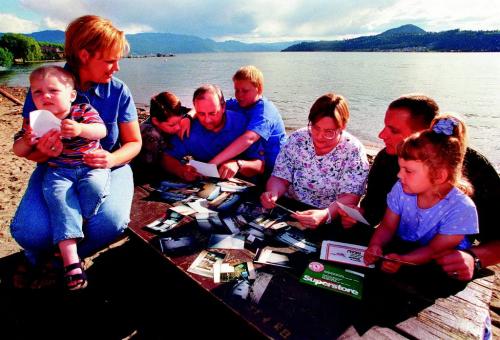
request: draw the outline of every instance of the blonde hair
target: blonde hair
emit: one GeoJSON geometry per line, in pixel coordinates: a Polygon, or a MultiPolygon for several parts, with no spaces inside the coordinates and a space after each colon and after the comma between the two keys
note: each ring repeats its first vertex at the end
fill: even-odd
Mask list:
{"type": "Polygon", "coordinates": [[[61,83],[74,89],[76,81],[73,74],[67,70],[59,66],[54,66],[43,66],[39,67],[32,71],[29,77],[30,84],[37,79],[41,78],[45,78],[50,75],[56,76],[61,83]]]}
{"type": "Polygon", "coordinates": [[[263,91],[264,81],[264,77],[262,72],[256,67],[252,65],[246,65],[248,66],[244,66],[237,70],[237,71],[233,76],[232,80],[234,81],[239,80],[245,80],[249,81],[255,86],[259,88],[261,92],[263,91]]]}
{"type": "Polygon", "coordinates": [[[448,113],[438,115],[432,122],[429,129],[414,134],[405,139],[403,143],[398,147],[398,156],[406,160],[415,160],[422,161],[429,169],[430,179],[433,180],[439,169],[446,169],[448,174],[447,181],[468,194],[472,194],[472,187],[462,174],[462,167],[467,145],[467,136],[466,127],[464,123],[457,115],[448,113]],[[435,126],[446,121],[450,127],[449,133],[444,133],[435,126]]]}
{"type": "Polygon", "coordinates": [[[68,63],[76,72],[80,65],[78,54],[81,50],[85,49],[92,56],[99,52],[121,51],[122,55],[126,55],[130,51],[130,47],[124,32],[114,27],[111,21],[95,15],[86,15],[76,19],[69,24],[65,33],[65,55],[68,63]]]}
{"type": "Polygon", "coordinates": [[[331,92],[323,95],[316,100],[312,106],[308,118],[309,122],[314,124],[319,120],[324,117],[328,117],[332,118],[340,129],[344,129],[346,126],[350,116],[348,104],[346,100],[343,96],[331,92]]]}

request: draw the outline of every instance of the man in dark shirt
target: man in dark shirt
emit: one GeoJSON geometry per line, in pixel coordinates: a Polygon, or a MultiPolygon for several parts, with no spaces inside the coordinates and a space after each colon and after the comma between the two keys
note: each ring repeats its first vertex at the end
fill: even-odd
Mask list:
{"type": "MultiPolygon", "coordinates": [[[[429,128],[431,122],[439,112],[439,107],[433,99],[423,95],[405,95],[393,101],[387,109],[384,122],[384,127],[379,136],[384,142],[386,147],[377,154],[368,177],[367,192],[361,203],[361,210],[369,222],[374,226],[380,223],[385,213],[387,205],[386,198],[391,189],[398,179],[397,175],[399,171],[397,152],[397,145],[414,132],[429,128]]],[[[497,225],[497,220],[495,211],[500,200],[500,176],[486,158],[473,149],[468,148],[464,159],[463,172],[474,188],[474,193],[471,197],[476,205],[478,211],[480,232],[475,239],[480,242],[467,251],[452,250],[441,254],[436,260],[446,273],[452,277],[462,280],[470,280],[481,267],[488,266],[500,263],[500,229],[497,225]]],[[[347,219],[343,219],[344,224],[348,224],[347,219]]]]}

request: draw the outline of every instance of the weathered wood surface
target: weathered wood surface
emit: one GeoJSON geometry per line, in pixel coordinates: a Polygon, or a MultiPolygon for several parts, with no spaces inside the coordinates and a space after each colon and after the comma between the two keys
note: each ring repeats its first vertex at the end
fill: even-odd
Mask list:
{"type": "MultiPolygon", "coordinates": [[[[171,257],[161,253],[158,244],[158,236],[143,229],[145,225],[160,217],[170,205],[148,199],[151,189],[137,186],[134,200],[130,228],[133,234],[158,252],[165,260],[166,264],[174,266],[201,289],[232,311],[246,324],[256,329],[264,335],[274,338],[326,338],[399,339],[407,337],[420,339],[447,338],[452,339],[481,338],[492,297],[492,291],[498,292],[494,287],[495,276],[491,275],[475,280],[452,295],[437,298],[423,293],[413,286],[389,277],[378,285],[387,287],[385,297],[378,297],[372,302],[368,302],[379,291],[375,288],[362,303],[327,291],[298,283],[298,274],[275,267],[259,267],[259,269],[272,274],[273,278],[262,301],[258,305],[236,300],[230,296],[231,284],[215,284],[212,279],[189,273],[187,269],[199,252],[181,256],[171,257]],[[376,319],[387,311],[383,309],[393,305],[402,307],[401,315],[406,318],[392,324],[365,328],[372,317],[376,319]],[[417,306],[418,311],[412,315],[406,305],[417,306]]],[[[248,250],[220,250],[229,255],[229,261],[251,260],[254,254],[248,250]]],[[[429,282],[424,283],[431,287],[441,282],[429,282]]],[[[379,278],[367,285],[376,285],[379,278]]]]}
{"type": "Polygon", "coordinates": [[[18,105],[23,105],[23,102],[22,102],[18,99],[12,95],[8,92],[0,88],[0,94],[1,94],[13,102],[18,105]]]}

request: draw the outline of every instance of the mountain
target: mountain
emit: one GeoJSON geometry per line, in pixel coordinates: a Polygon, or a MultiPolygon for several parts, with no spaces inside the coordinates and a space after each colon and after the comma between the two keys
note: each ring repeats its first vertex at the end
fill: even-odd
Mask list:
{"type": "MultiPolygon", "coordinates": [[[[165,33],[140,33],[127,35],[127,38],[131,46],[131,54],[140,55],[144,55],[160,53],[188,53],[211,52],[245,52],[280,51],[292,45],[297,43],[297,41],[291,42],[265,43],[255,43],[249,44],[233,40],[221,42],[217,42],[213,40],[201,38],[196,36],[188,35],[165,33]]],[[[32,37],[38,41],[60,43],[64,43],[64,32],[56,30],[46,30],[25,35],[32,37]]]]}
{"type": "Polygon", "coordinates": [[[65,37],[65,33],[63,31],[57,30],[44,30],[46,31],[35,32],[30,34],[26,34],[26,35],[34,38],[35,40],[45,42],[60,43],[64,44],[65,37]]]}
{"type": "Polygon", "coordinates": [[[472,52],[500,52],[500,31],[462,31],[457,29],[448,31],[438,32],[427,32],[416,26],[412,25],[405,25],[400,27],[386,31],[380,34],[372,36],[366,36],[340,41],[327,41],[305,42],[290,46],[282,51],[438,51],[442,52],[449,51],[472,52]]]}
{"type": "Polygon", "coordinates": [[[397,35],[404,34],[421,34],[426,33],[426,31],[417,26],[411,24],[407,24],[396,28],[390,29],[380,34],[380,35],[385,36],[397,35]]]}
{"type": "Polygon", "coordinates": [[[131,50],[132,54],[171,53],[185,53],[208,52],[263,52],[280,51],[298,42],[261,43],[245,43],[238,41],[232,40],[221,42],[217,42],[211,39],[201,38],[196,36],[167,33],[139,33],[126,36],[131,45],[131,50]]]}

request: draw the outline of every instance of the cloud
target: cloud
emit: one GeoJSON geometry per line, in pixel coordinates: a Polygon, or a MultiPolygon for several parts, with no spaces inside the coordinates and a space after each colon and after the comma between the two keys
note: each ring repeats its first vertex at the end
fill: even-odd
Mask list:
{"type": "MultiPolygon", "coordinates": [[[[495,0],[456,0],[452,2],[441,0],[294,0],[261,0],[245,1],[223,0],[142,0],[138,1],[118,0],[18,0],[26,10],[38,14],[41,19],[39,24],[31,23],[31,30],[51,28],[64,29],[69,22],[80,15],[96,13],[112,20],[115,25],[129,34],[144,32],[164,32],[193,35],[218,40],[234,39],[248,42],[298,40],[332,40],[380,33],[388,29],[409,23],[417,25],[428,31],[440,31],[458,28],[463,29],[499,29],[500,6],[494,6],[495,0]]],[[[24,21],[23,30],[29,31],[29,22],[24,21]]],[[[0,20],[3,25],[5,20],[0,20]]]]}
{"type": "Polygon", "coordinates": [[[39,25],[28,20],[22,19],[16,16],[9,14],[0,14],[0,32],[5,32],[26,33],[30,33],[39,29],[39,25]]]}

